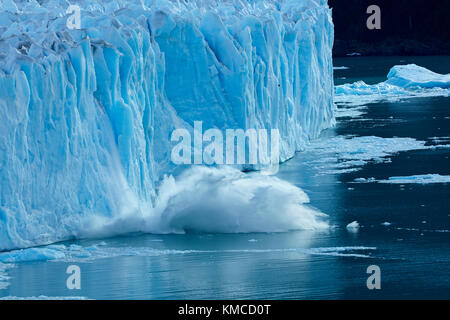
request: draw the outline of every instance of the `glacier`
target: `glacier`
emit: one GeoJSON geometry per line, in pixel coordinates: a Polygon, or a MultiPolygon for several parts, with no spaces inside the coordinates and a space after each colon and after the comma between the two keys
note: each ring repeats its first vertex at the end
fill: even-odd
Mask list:
{"type": "MultiPolygon", "coordinates": [[[[334,125],[332,46],[333,42],[333,27],[330,10],[325,0],[225,0],[221,1],[111,0],[80,0],[75,3],[81,7],[81,29],[67,29],[69,0],[3,0],[0,15],[0,181],[0,250],[29,247],[78,237],[136,231],[155,232],[182,232],[192,228],[202,231],[238,232],[255,231],[283,231],[295,228],[323,228],[322,215],[306,206],[309,198],[299,189],[272,177],[242,176],[237,169],[192,169],[179,179],[169,176],[179,170],[170,160],[170,134],[174,129],[185,128],[192,131],[194,121],[202,121],[208,128],[275,128],[280,130],[280,162],[288,159],[326,128],[334,125]],[[197,212],[206,209],[193,199],[190,205],[198,214],[188,210],[174,212],[173,203],[183,205],[198,189],[182,187],[195,182],[200,189],[220,185],[229,176],[235,177],[238,188],[236,192],[228,191],[229,199],[237,198],[240,191],[244,192],[234,216],[226,218],[227,210],[222,210],[218,218],[197,212]],[[250,208],[246,200],[265,196],[268,184],[285,200],[286,214],[273,206],[247,217],[244,208],[250,208]],[[205,180],[199,181],[193,174],[204,176],[205,180]],[[168,182],[179,185],[167,188],[168,182]],[[173,194],[174,187],[182,194],[173,194]]],[[[201,195],[211,196],[203,189],[201,195]]]]}

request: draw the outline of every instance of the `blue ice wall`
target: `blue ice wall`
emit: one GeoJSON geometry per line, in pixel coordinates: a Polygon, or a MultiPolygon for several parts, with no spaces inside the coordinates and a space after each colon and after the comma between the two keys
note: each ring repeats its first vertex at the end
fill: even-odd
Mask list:
{"type": "Polygon", "coordinates": [[[324,0],[243,0],[239,1],[89,0],[75,1],[81,8],[81,30],[71,30],[66,27],[68,1],[52,0],[35,1],[3,0],[0,19],[0,250],[48,243],[80,236],[96,222],[137,211],[150,213],[155,203],[157,185],[164,175],[175,170],[170,161],[170,133],[177,128],[191,128],[194,121],[203,121],[205,127],[280,129],[281,139],[280,161],[286,160],[324,129],[334,124],[333,88],[331,52],[333,40],[333,27],[330,10],[324,0]]]}

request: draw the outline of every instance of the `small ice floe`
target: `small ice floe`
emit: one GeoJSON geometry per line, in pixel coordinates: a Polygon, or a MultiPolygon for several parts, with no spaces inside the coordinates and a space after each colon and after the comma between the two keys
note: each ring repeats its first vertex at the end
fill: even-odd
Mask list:
{"type": "Polygon", "coordinates": [[[390,226],[393,224],[389,222],[383,222],[382,225],[388,227],[386,226],[390,226]]]}
{"type": "Polygon", "coordinates": [[[353,52],[355,53],[349,53],[345,55],[352,57],[355,56],[361,56],[361,53],[353,52]]]}
{"type": "Polygon", "coordinates": [[[358,178],[354,179],[354,182],[357,183],[369,183],[376,182],[376,179],[372,177],[370,178],[358,178]]]}
{"type": "Polygon", "coordinates": [[[338,67],[333,67],[333,70],[346,70],[350,68],[345,66],[340,66],[338,67]]]}
{"type": "Polygon", "coordinates": [[[345,107],[341,106],[340,108],[339,106],[336,112],[336,118],[340,119],[343,118],[360,118],[367,113],[367,108],[366,106],[352,107],[345,107]]]}
{"type": "Polygon", "coordinates": [[[331,247],[329,248],[315,248],[307,249],[306,252],[313,255],[320,255],[329,256],[342,257],[365,258],[371,258],[370,252],[378,249],[375,247],[331,247]]]}
{"type": "Polygon", "coordinates": [[[357,221],[353,221],[353,222],[348,224],[346,227],[349,232],[358,232],[360,227],[360,225],[357,221]]]}
{"type": "Polygon", "coordinates": [[[398,177],[391,177],[387,179],[389,180],[379,180],[378,183],[397,184],[402,184],[400,185],[409,184],[422,184],[445,183],[450,183],[450,176],[444,176],[437,174],[429,174],[425,175],[421,175],[398,177]]]}
{"type": "Polygon", "coordinates": [[[417,150],[425,150],[438,148],[438,146],[427,146],[425,141],[421,141],[411,138],[385,138],[373,136],[364,136],[360,137],[350,136],[337,136],[333,137],[314,140],[305,148],[305,152],[314,155],[314,159],[309,163],[319,169],[318,175],[339,174],[354,172],[361,170],[367,163],[389,163],[392,155],[402,152],[417,150]]]}
{"type": "MultiPolygon", "coordinates": [[[[374,178],[358,178],[354,179],[353,183],[373,183],[394,184],[398,184],[402,191],[404,189],[406,184],[425,184],[446,183],[450,183],[450,176],[444,176],[437,174],[429,174],[425,175],[403,176],[394,177],[390,177],[385,180],[378,180],[374,178]]],[[[425,204],[420,206],[425,207],[425,204]]]]}
{"type": "Polygon", "coordinates": [[[252,239],[248,240],[248,242],[257,242],[259,241],[255,239],[252,239]]]}
{"type": "Polygon", "coordinates": [[[450,143],[450,138],[449,136],[445,136],[443,137],[432,137],[428,138],[432,143],[437,144],[445,144],[450,143]]]}

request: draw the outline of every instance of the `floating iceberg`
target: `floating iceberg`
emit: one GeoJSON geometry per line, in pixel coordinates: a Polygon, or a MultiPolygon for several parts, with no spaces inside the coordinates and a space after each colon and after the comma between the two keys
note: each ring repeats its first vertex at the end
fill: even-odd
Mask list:
{"type": "Polygon", "coordinates": [[[427,69],[414,64],[405,65],[395,66],[391,69],[387,77],[388,79],[386,83],[405,88],[441,88],[446,89],[450,88],[450,74],[444,75],[438,74],[427,69]]]}
{"type": "MultiPolygon", "coordinates": [[[[68,2],[59,0],[25,1],[5,0],[0,15],[0,221],[0,250],[43,244],[78,236],[95,225],[131,216],[152,216],[157,196],[157,188],[164,175],[173,173],[176,169],[170,161],[170,133],[177,128],[192,130],[194,121],[201,121],[210,128],[275,128],[280,130],[280,161],[286,160],[324,129],[334,124],[332,49],[333,31],[331,12],[324,0],[285,0],[281,1],[257,0],[212,2],[199,0],[182,1],[144,0],[82,0],[77,2],[81,9],[81,29],[68,29],[68,2]]],[[[282,212],[278,212],[283,226],[286,222],[282,212]]],[[[251,231],[265,231],[265,226],[251,231]]],[[[226,232],[226,225],[219,230],[226,232]]]]}
{"type": "Polygon", "coordinates": [[[336,86],[335,91],[335,102],[340,103],[354,105],[362,105],[375,102],[384,101],[396,101],[401,99],[419,97],[450,96],[450,74],[446,75],[437,74],[427,69],[411,63],[410,65],[394,66],[390,71],[385,82],[372,85],[367,84],[363,81],[359,81],[351,84],[347,84],[336,86]]]}

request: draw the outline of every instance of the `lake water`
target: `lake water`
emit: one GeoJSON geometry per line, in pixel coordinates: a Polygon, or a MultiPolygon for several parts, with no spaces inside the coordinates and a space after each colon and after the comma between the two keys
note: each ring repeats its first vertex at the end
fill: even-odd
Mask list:
{"type": "MultiPolygon", "coordinates": [[[[9,283],[0,287],[0,297],[81,297],[93,299],[356,299],[450,298],[450,183],[417,184],[376,183],[397,176],[411,176],[429,174],[450,175],[450,97],[426,97],[392,101],[379,102],[361,106],[341,106],[337,127],[325,131],[320,139],[280,167],[278,176],[302,188],[311,197],[311,205],[329,216],[330,229],[323,231],[300,231],[284,233],[260,234],[133,235],[108,239],[85,240],[62,244],[77,250],[96,250],[96,258],[90,259],[22,262],[0,268],[0,282],[9,283]],[[81,290],[67,290],[66,285],[66,268],[74,263],[81,268],[81,290]],[[366,271],[371,264],[381,268],[381,290],[367,290],[366,281],[369,276],[366,271]],[[357,220],[361,228],[347,231],[346,225],[357,220]],[[404,144],[403,151],[396,153],[399,143],[404,144]]],[[[369,84],[382,82],[392,65],[414,63],[440,73],[450,73],[450,57],[383,57],[365,58],[354,57],[335,60],[335,66],[345,66],[349,69],[335,71],[336,85],[362,80],[369,84]]]]}

